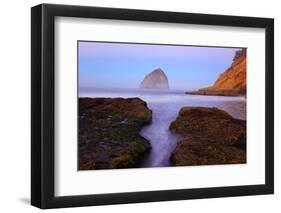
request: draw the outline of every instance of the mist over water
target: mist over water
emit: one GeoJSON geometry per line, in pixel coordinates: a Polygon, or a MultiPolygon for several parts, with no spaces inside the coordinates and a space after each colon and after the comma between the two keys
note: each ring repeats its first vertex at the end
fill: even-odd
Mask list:
{"type": "Polygon", "coordinates": [[[214,107],[224,110],[234,117],[240,119],[246,120],[246,99],[243,97],[208,96],[192,95],[184,94],[184,91],[174,90],[160,90],[138,89],[79,89],[79,97],[90,97],[94,98],[101,97],[106,97],[115,98],[119,97],[126,98],[138,97],[145,101],[150,109],[152,110],[152,123],[143,127],[140,133],[145,138],[150,141],[152,148],[146,159],[144,161],[142,167],[156,167],[169,166],[169,161],[170,155],[180,138],[180,136],[169,131],[169,126],[171,122],[175,120],[180,109],[185,106],[191,106],[214,107]]]}

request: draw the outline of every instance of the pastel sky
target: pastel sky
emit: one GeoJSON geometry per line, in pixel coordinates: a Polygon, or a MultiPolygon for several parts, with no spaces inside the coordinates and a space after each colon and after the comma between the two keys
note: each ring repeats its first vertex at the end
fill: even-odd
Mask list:
{"type": "Polygon", "coordinates": [[[155,69],[160,68],[164,71],[168,78],[169,82],[170,88],[175,89],[192,90],[212,85],[221,73],[231,65],[235,53],[239,48],[206,47],[194,46],[155,45],[147,44],[117,43],[92,42],[78,41],[78,52],[79,62],[78,66],[79,72],[79,88],[138,88],[140,83],[146,75],[155,69]]]}

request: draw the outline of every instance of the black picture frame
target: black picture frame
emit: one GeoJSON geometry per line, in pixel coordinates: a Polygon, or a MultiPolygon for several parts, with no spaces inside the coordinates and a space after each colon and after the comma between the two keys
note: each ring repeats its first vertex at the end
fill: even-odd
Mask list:
{"type": "Polygon", "coordinates": [[[201,14],[157,11],[105,8],[99,7],[73,6],[46,4],[42,4],[31,8],[31,113],[31,204],[37,207],[45,209],[50,208],[70,207],[113,204],[147,202],[205,198],[215,198],[220,197],[270,194],[274,193],[274,20],[270,18],[264,18],[233,16],[201,14]],[[56,197],[54,194],[55,185],[54,154],[55,109],[54,60],[54,21],[57,16],[70,17],[94,18],[137,21],[190,24],[230,26],[257,28],[264,28],[266,33],[265,63],[266,106],[265,115],[266,113],[265,160],[265,184],[257,185],[231,186],[207,188],[154,191],[102,194],[64,196],[56,197]]]}

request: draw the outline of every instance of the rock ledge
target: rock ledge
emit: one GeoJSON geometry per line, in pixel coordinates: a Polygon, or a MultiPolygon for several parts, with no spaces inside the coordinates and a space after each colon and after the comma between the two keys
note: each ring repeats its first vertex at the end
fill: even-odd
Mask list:
{"type": "Polygon", "coordinates": [[[126,168],[136,167],[140,163],[142,155],[150,149],[150,143],[138,133],[144,124],[151,122],[152,113],[148,108],[145,102],[138,98],[79,98],[79,170],[105,169],[126,168]]]}
{"type": "Polygon", "coordinates": [[[178,116],[175,121],[172,122],[170,126],[170,130],[179,134],[183,137],[178,143],[171,155],[171,161],[173,165],[178,166],[201,165],[230,164],[239,164],[246,163],[246,121],[233,118],[226,112],[217,108],[197,107],[183,107],[180,111],[178,116]]]}

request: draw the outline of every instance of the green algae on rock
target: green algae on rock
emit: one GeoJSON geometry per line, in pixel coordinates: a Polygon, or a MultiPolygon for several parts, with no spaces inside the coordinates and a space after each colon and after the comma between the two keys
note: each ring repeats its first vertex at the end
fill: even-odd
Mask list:
{"type": "Polygon", "coordinates": [[[151,123],[152,113],[148,108],[145,102],[138,98],[79,98],[79,170],[107,169],[122,168],[129,168],[134,167],[140,163],[142,155],[150,149],[150,143],[138,133],[145,124],[151,123]]]}
{"type": "Polygon", "coordinates": [[[171,155],[171,163],[176,166],[201,165],[230,164],[237,164],[246,163],[246,121],[233,118],[226,112],[217,108],[199,107],[183,107],[180,111],[178,116],[175,121],[172,122],[170,126],[170,130],[179,134],[183,137],[178,143],[171,155]]]}

